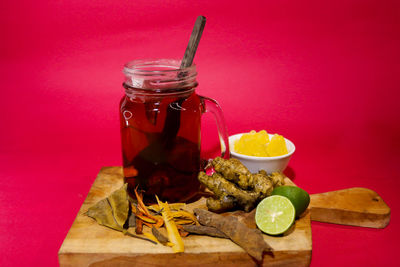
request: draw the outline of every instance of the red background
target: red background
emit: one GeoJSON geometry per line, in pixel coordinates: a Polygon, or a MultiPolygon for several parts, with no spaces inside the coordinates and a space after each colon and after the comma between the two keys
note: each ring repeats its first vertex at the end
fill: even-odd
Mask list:
{"type": "MultiPolygon", "coordinates": [[[[0,165],[0,266],[58,266],[57,253],[101,166],[121,165],[119,136],[118,103],[122,94],[122,65],[129,60],[147,58],[182,58],[195,18],[200,14],[207,17],[207,23],[195,60],[198,67],[198,93],[217,99],[223,109],[230,134],[261,129],[280,133],[294,142],[297,148],[287,173],[310,194],[358,186],[370,188],[378,192],[393,210],[389,227],[378,230],[312,222],[313,244],[312,266],[360,266],[395,265],[399,233],[399,179],[400,119],[399,102],[400,68],[400,1],[339,0],[335,1],[177,1],[122,0],[108,1],[13,1],[5,0],[0,3],[1,50],[0,73],[0,165]]],[[[203,122],[203,152],[205,156],[217,153],[218,145],[214,123],[211,115],[205,115],[203,122]]]]}

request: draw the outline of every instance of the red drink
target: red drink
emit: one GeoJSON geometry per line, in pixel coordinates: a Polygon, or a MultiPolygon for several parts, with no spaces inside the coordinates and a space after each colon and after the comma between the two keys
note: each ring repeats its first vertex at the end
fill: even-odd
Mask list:
{"type": "Polygon", "coordinates": [[[127,78],[123,84],[126,94],[122,99],[120,105],[121,138],[125,181],[131,194],[136,187],[144,191],[145,202],[155,202],[155,194],[162,200],[171,202],[186,201],[193,199],[199,189],[200,184],[197,178],[200,167],[201,115],[209,109],[216,116],[219,133],[227,144],[227,136],[221,110],[216,102],[211,99],[199,96],[194,92],[197,86],[195,66],[179,69],[180,62],[171,60],[159,60],[155,61],[133,61],[125,65],[124,72],[127,78]]]}
{"type": "Polygon", "coordinates": [[[195,195],[199,187],[197,176],[200,169],[200,121],[202,112],[199,97],[193,92],[188,96],[174,97],[165,97],[154,102],[141,103],[140,101],[132,101],[128,97],[124,97],[121,102],[121,131],[124,171],[126,181],[131,191],[137,186],[144,191],[145,196],[154,201],[156,195],[161,199],[167,199],[172,202],[187,200],[195,195]],[[180,125],[174,125],[167,116],[180,116],[180,125]],[[182,102],[180,113],[169,106],[174,104],[178,110],[178,102],[182,102]]]}

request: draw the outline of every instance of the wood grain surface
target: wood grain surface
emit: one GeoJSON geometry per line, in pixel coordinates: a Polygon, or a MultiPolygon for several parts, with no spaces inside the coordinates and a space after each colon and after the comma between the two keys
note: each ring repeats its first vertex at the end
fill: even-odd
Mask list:
{"type": "Polygon", "coordinates": [[[379,195],[371,189],[355,187],[347,189],[311,195],[310,207],[311,213],[311,220],[338,224],[377,228],[385,228],[389,223],[391,210],[379,195]]]}
{"type": "MultiPolygon", "coordinates": [[[[257,264],[264,266],[309,266],[311,259],[312,246],[310,216],[310,211],[306,212],[284,236],[275,237],[264,235],[264,239],[274,250],[273,255],[265,253],[261,264],[253,260],[243,249],[227,239],[191,235],[184,238],[185,252],[177,254],[173,253],[171,248],[126,236],[121,233],[99,225],[92,219],[84,215],[88,208],[100,200],[108,196],[112,192],[123,185],[122,167],[104,167],[100,171],[93,185],[59,251],[59,266],[163,266],[167,265],[178,266],[257,266],[257,264]]],[[[205,201],[202,199],[187,206],[188,210],[197,207],[205,207],[205,201]]],[[[243,213],[242,220],[251,218],[243,213]]]]}

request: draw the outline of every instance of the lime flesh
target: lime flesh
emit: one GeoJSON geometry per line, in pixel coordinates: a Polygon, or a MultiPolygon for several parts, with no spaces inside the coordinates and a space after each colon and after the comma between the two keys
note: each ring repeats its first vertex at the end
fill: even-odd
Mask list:
{"type": "Polygon", "coordinates": [[[267,234],[272,235],[277,235],[281,234],[285,232],[290,228],[293,223],[295,219],[295,209],[291,201],[287,198],[283,196],[275,195],[266,198],[261,201],[258,205],[256,209],[255,219],[257,227],[262,231],[267,234]]]}

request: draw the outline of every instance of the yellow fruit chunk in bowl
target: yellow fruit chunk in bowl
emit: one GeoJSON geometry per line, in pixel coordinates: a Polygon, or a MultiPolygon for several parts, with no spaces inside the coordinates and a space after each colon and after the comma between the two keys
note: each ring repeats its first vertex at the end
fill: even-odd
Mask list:
{"type": "Polygon", "coordinates": [[[278,134],[269,134],[264,130],[258,132],[252,131],[248,133],[242,133],[230,136],[229,138],[229,142],[231,157],[238,159],[253,173],[257,172],[262,169],[270,173],[278,171],[280,172],[284,170],[287,166],[291,157],[295,150],[294,144],[289,140],[278,134]]]}
{"type": "Polygon", "coordinates": [[[249,133],[243,134],[234,144],[234,150],[238,153],[245,155],[253,156],[257,156],[261,157],[265,156],[269,156],[267,150],[267,146],[269,142],[269,136],[265,130],[263,130],[257,133],[257,132],[253,130],[249,133]]]}
{"type": "Polygon", "coordinates": [[[268,156],[272,156],[271,157],[284,155],[288,153],[285,140],[283,136],[276,134],[274,134],[274,135],[266,148],[268,156]]]}

